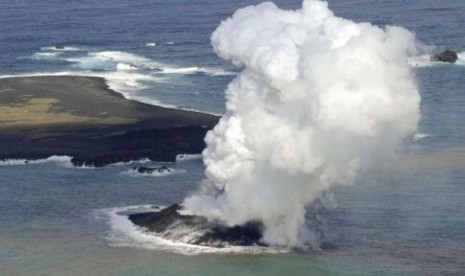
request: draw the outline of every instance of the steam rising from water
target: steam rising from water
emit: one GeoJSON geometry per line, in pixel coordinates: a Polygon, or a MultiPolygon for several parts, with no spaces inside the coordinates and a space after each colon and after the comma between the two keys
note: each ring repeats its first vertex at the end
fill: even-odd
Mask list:
{"type": "Polygon", "coordinates": [[[393,153],[405,137],[415,132],[419,116],[419,95],[406,58],[416,52],[414,35],[403,28],[391,26],[382,29],[367,23],[356,23],[336,16],[328,9],[326,1],[305,0],[301,10],[291,11],[281,10],[270,2],[240,9],[230,18],[222,22],[211,38],[215,52],[221,57],[244,69],[229,85],[226,91],[227,112],[216,127],[206,137],[207,148],[203,153],[207,178],[198,192],[184,201],[187,213],[201,215],[213,220],[220,220],[229,225],[242,224],[251,220],[261,220],[265,227],[263,241],[272,245],[301,246],[305,236],[305,208],[334,184],[351,184],[360,169],[379,159],[393,153]]]}

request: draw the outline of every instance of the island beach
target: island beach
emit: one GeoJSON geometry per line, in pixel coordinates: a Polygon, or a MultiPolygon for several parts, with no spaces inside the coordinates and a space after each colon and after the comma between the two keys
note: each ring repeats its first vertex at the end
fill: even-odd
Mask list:
{"type": "Polygon", "coordinates": [[[41,76],[39,77],[17,77],[0,79],[0,160],[13,159],[41,159],[56,155],[64,155],[72,157],[73,164],[79,166],[86,165],[98,167],[117,162],[124,162],[146,158],[155,161],[174,161],[177,154],[198,154],[204,149],[203,139],[207,131],[217,123],[219,117],[210,114],[159,107],[126,99],[120,94],[110,89],[103,78],[75,76],[41,76]]]}

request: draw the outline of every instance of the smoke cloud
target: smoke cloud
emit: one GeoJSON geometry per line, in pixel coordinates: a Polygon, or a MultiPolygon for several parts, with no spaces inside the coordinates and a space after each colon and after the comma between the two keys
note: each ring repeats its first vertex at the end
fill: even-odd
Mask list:
{"type": "Polygon", "coordinates": [[[401,27],[389,26],[382,28],[366,23],[358,23],[335,16],[329,9],[326,1],[304,0],[301,10],[282,10],[270,2],[240,9],[230,18],[222,22],[211,37],[214,51],[221,57],[244,69],[228,86],[226,91],[227,111],[216,127],[205,138],[207,146],[203,153],[207,179],[196,193],[183,201],[186,213],[200,215],[232,226],[254,220],[261,220],[265,226],[263,241],[269,244],[289,247],[302,246],[303,241],[306,207],[317,199],[334,184],[350,185],[358,173],[378,159],[393,153],[405,139],[415,131],[419,117],[419,94],[407,62],[407,57],[416,52],[414,35],[401,27]]]}

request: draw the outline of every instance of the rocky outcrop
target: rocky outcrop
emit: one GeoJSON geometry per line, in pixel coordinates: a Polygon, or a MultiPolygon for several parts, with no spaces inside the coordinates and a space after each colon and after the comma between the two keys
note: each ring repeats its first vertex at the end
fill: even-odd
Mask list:
{"type": "Polygon", "coordinates": [[[230,245],[239,246],[252,246],[256,245],[265,246],[267,245],[261,242],[263,226],[261,222],[252,221],[242,225],[238,225],[230,227],[217,223],[208,221],[206,218],[198,216],[182,215],[178,212],[183,209],[178,203],[156,212],[141,213],[129,215],[129,218],[135,225],[143,227],[167,239],[191,244],[218,247],[222,247],[230,245]]]}
{"type": "Polygon", "coordinates": [[[450,63],[454,63],[457,61],[458,57],[457,52],[450,50],[445,50],[444,52],[436,54],[431,55],[430,58],[431,61],[437,61],[450,63]]]}
{"type": "Polygon", "coordinates": [[[209,129],[196,126],[190,126],[177,128],[155,129],[131,130],[123,134],[114,135],[88,139],[81,138],[79,141],[75,141],[72,145],[83,145],[78,148],[74,147],[74,151],[64,155],[73,156],[72,163],[77,166],[88,166],[101,167],[112,163],[125,162],[147,158],[153,161],[174,162],[177,155],[184,153],[199,153],[204,149],[205,145],[203,140],[206,134],[209,129]]]}
{"type": "Polygon", "coordinates": [[[157,167],[147,167],[141,166],[137,167],[133,167],[133,171],[134,170],[141,174],[155,174],[153,173],[160,174],[164,174],[171,173],[173,170],[165,166],[157,167]]]}

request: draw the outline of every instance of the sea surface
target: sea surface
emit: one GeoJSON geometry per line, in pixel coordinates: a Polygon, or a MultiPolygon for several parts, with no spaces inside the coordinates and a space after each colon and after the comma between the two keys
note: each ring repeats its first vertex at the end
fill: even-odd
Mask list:
{"type": "MultiPolygon", "coordinates": [[[[203,177],[203,164],[200,158],[185,158],[173,163],[162,164],[140,161],[146,165],[165,165],[175,170],[171,174],[147,176],[136,175],[131,169],[138,163],[113,165],[99,169],[73,168],[68,157],[55,157],[38,162],[8,161],[0,162],[0,275],[465,275],[465,0],[403,0],[329,0],[330,7],[337,15],[359,22],[371,22],[376,25],[401,25],[415,32],[419,41],[438,50],[451,49],[458,51],[460,60],[454,65],[429,62],[427,55],[412,57],[409,61],[417,78],[421,96],[421,119],[417,133],[408,146],[407,152],[373,171],[364,173],[353,186],[338,187],[332,190],[335,204],[318,214],[319,228],[324,235],[325,243],[321,250],[281,252],[246,252],[238,248],[222,251],[167,243],[145,234],[125,220],[125,212],[177,203],[196,188],[203,177]]],[[[241,0],[169,0],[100,0],[22,0],[2,2],[0,10],[0,76],[10,76],[56,74],[104,76],[110,86],[130,99],[156,104],[219,114],[224,112],[224,89],[240,70],[215,56],[210,45],[209,37],[219,23],[239,8],[260,2],[241,0]]],[[[297,9],[302,4],[299,0],[274,1],[280,8],[297,9]]]]}

